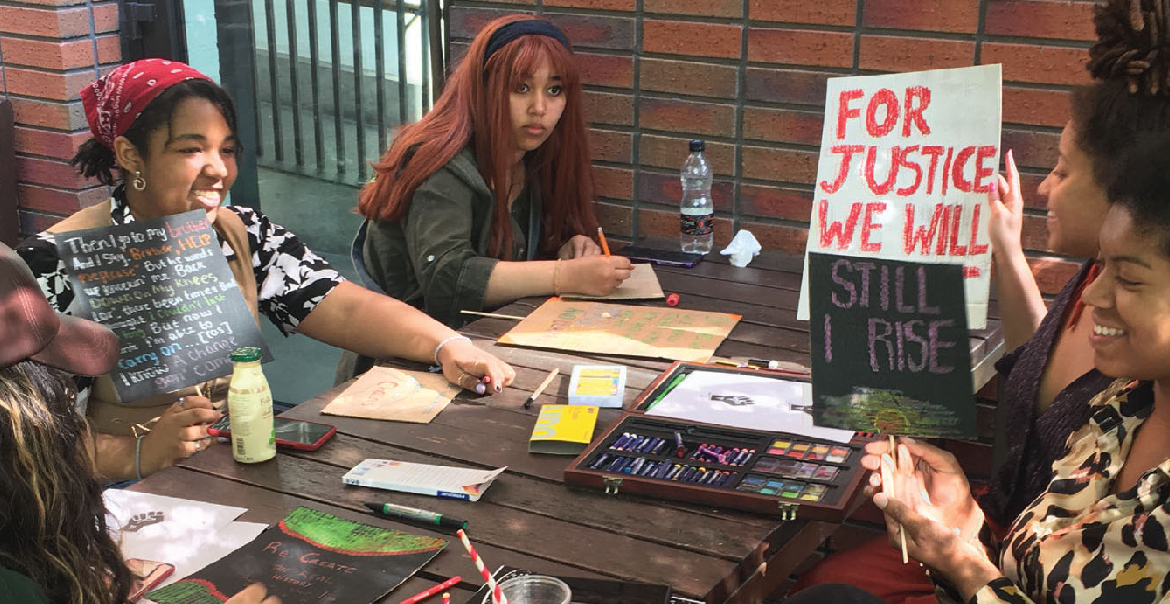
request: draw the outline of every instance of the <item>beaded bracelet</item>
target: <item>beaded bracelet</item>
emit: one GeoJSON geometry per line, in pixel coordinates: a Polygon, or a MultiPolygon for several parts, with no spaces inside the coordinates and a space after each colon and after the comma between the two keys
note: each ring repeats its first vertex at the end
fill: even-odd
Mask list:
{"type": "Polygon", "coordinates": [[[557,258],[556,263],[554,268],[553,281],[553,286],[554,294],[558,296],[560,295],[559,286],[559,273],[561,262],[561,258],[557,258]]]}
{"type": "Polygon", "coordinates": [[[433,358],[435,366],[441,366],[438,357],[441,350],[447,343],[457,340],[465,340],[470,341],[470,338],[460,335],[454,335],[443,340],[435,347],[433,358]]]}

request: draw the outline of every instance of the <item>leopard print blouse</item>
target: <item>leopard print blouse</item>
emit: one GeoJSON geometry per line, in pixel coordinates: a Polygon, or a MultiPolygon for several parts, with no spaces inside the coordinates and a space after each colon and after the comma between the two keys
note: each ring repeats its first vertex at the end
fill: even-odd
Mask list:
{"type": "Polygon", "coordinates": [[[1136,431],[1153,409],[1152,383],[1118,380],[1091,401],[1092,418],[1068,438],[1068,453],[1053,465],[1054,475],[1047,489],[1020,513],[1003,543],[983,542],[1005,576],[983,587],[971,601],[979,603],[1007,602],[1112,603],[1137,604],[1162,601],[1170,591],[1170,556],[1166,534],[1170,523],[1170,458],[1143,474],[1134,488],[1113,495],[1110,491],[1126,460],[1136,431]]]}

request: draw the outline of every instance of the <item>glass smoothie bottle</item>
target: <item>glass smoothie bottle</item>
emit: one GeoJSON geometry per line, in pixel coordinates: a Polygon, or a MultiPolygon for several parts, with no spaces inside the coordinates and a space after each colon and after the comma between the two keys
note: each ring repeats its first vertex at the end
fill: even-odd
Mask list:
{"type": "Polygon", "coordinates": [[[230,356],[234,366],[227,399],[231,430],[232,451],[235,461],[243,463],[256,463],[272,459],[275,455],[275,441],[272,399],[268,383],[261,369],[261,349],[257,347],[241,347],[233,351],[230,356]]]}

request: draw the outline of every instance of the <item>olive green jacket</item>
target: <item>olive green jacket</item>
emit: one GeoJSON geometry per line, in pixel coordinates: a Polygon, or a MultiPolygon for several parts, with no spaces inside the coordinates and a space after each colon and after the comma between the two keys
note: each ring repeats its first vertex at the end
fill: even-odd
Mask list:
{"type": "MultiPolygon", "coordinates": [[[[369,221],[362,254],[369,277],[387,294],[417,307],[444,324],[456,328],[475,318],[460,314],[461,310],[483,311],[485,292],[490,275],[498,260],[488,255],[494,197],[477,168],[473,149],[466,147],[415,189],[407,214],[399,221],[369,221]]],[[[538,186],[528,186],[512,204],[513,259],[532,259],[539,236],[541,203],[538,186]]]]}

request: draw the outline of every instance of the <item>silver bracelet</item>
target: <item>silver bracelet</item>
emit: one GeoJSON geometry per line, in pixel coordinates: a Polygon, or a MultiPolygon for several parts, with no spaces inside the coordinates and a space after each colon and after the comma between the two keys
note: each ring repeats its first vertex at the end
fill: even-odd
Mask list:
{"type": "Polygon", "coordinates": [[[443,340],[435,347],[433,358],[435,366],[440,366],[438,356],[442,348],[449,342],[457,340],[461,340],[472,341],[468,337],[461,335],[454,335],[443,340]]]}

